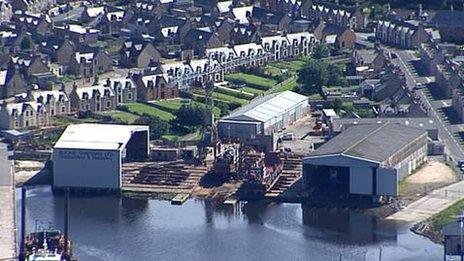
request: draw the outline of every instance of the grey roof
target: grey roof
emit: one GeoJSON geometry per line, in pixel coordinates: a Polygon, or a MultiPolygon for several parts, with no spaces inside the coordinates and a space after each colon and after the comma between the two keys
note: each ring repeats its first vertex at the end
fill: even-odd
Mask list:
{"type": "Polygon", "coordinates": [[[253,100],[248,104],[234,111],[229,115],[222,119],[228,120],[251,121],[267,122],[269,120],[275,117],[279,116],[292,108],[303,102],[308,102],[308,98],[304,96],[291,91],[286,91],[278,93],[270,94],[265,96],[259,97],[253,100]]]}
{"type": "Polygon", "coordinates": [[[363,60],[364,64],[371,64],[378,55],[377,51],[372,49],[359,49],[361,50],[356,50],[356,56],[363,60]]]}
{"type": "Polygon", "coordinates": [[[349,128],[332,139],[310,154],[309,158],[316,156],[341,155],[339,154],[361,158],[381,163],[422,135],[426,135],[426,131],[407,127],[399,124],[387,123],[382,125],[374,124],[370,124],[355,126],[349,128]]]}
{"type": "Polygon", "coordinates": [[[387,123],[399,124],[408,127],[425,130],[434,130],[438,129],[437,124],[432,118],[426,117],[416,117],[412,118],[408,117],[397,117],[393,118],[359,118],[361,119],[355,118],[338,118],[333,120],[333,131],[339,132],[348,128],[356,125],[375,124],[381,125],[387,123]]]}
{"type": "Polygon", "coordinates": [[[432,15],[430,15],[428,21],[427,21],[429,25],[436,26],[441,27],[439,26],[458,27],[464,27],[464,11],[456,10],[450,11],[452,10],[440,10],[438,11],[432,15]]]}

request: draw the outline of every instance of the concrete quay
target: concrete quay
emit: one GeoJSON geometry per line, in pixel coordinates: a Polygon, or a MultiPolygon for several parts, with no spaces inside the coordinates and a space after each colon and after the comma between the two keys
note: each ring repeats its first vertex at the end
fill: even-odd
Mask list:
{"type": "Polygon", "coordinates": [[[13,180],[14,167],[11,160],[8,160],[8,152],[6,144],[0,143],[0,260],[17,260],[16,236],[15,213],[14,178],[13,180]]]}

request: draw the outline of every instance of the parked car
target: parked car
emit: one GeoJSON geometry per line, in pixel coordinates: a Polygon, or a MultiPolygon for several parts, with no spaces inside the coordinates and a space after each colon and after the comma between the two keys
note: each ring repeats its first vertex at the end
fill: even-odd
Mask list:
{"type": "Polygon", "coordinates": [[[294,139],[294,133],[286,133],[282,135],[281,138],[284,141],[293,141],[294,139]]]}
{"type": "Polygon", "coordinates": [[[376,42],[376,40],[375,36],[368,36],[367,39],[367,41],[374,42],[376,42]]]}
{"type": "Polygon", "coordinates": [[[423,84],[419,83],[417,83],[415,87],[412,88],[415,90],[419,90],[424,88],[425,86],[423,84]]]}

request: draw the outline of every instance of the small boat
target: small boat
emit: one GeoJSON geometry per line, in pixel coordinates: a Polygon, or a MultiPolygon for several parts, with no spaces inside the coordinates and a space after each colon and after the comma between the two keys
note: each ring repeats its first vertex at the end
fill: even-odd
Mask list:
{"type": "Polygon", "coordinates": [[[34,233],[30,233],[26,238],[25,242],[26,258],[27,261],[52,261],[71,260],[71,244],[69,240],[67,246],[67,252],[65,249],[65,237],[60,231],[56,230],[45,230],[43,231],[34,233]]]}
{"type": "Polygon", "coordinates": [[[174,205],[181,205],[188,199],[190,195],[188,194],[179,194],[177,195],[171,200],[171,204],[174,205]]]}

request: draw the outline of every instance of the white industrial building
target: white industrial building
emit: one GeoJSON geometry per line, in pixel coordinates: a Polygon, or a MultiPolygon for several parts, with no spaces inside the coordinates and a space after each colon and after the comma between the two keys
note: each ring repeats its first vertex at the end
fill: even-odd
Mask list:
{"type": "Polygon", "coordinates": [[[228,142],[241,142],[248,145],[254,145],[265,150],[275,150],[275,140],[274,133],[287,127],[294,122],[303,117],[309,112],[309,108],[308,97],[296,93],[291,91],[285,91],[280,93],[276,93],[260,97],[255,99],[248,104],[234,111],[229,115],[218,121],[218,133],[221,140],[228,142]]]}
{"type": "Polygon", "coordinates": [[[53,168],[53,185],[55,189],[65,188],[86,189],[119,190],[121,186],[121,179],[122,163],[128,161],[137,161],[147,159],[149,152],[149,126],[122,125],[102,124],[78,124],[68,126],[54,146],[52,154],[53,168]]]}
{"type": "Polygon", "coordinates": [[[386,123],[384,124],[366,124],[350,127],[320,147],[309,156],[303,159],[303,179],[307,192],[314,197],[322,196],[327,197],[353,194],[375,196],[396,196],[398,192],[398,182],[410,174],[427,159],[427,131],[423,129],[411,128],[400,124],[386,123]]]}

